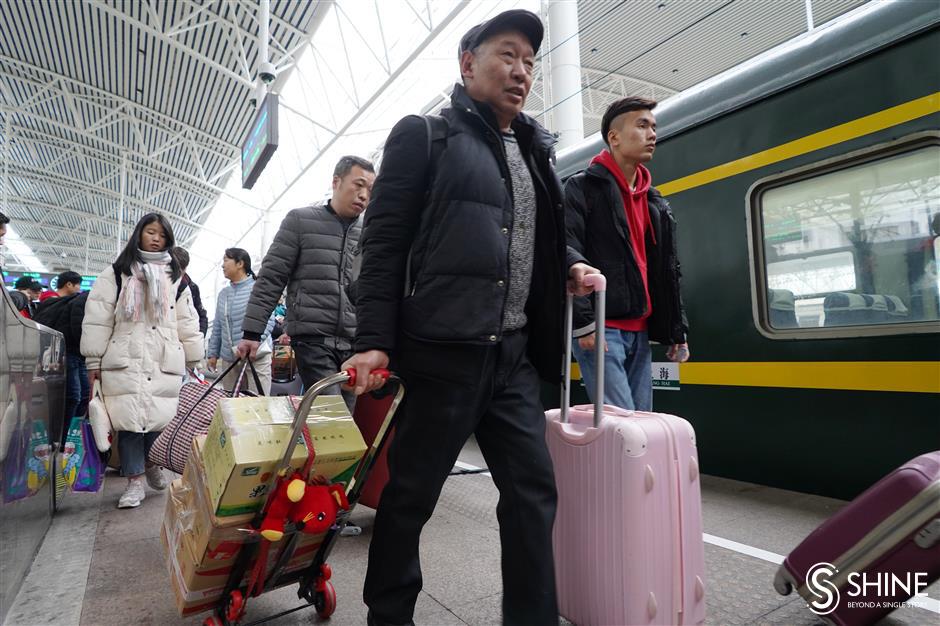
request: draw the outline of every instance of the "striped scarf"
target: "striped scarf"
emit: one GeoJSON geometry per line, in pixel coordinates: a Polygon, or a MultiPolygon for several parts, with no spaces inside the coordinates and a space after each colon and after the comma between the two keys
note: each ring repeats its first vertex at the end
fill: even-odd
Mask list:
{"type": "Polygon", "coordinates": [[[132,264],[130,280],[125,282],[120,295],[118,307],[125,320],[141,321],[142,311],[148,311],[156,321],[163,320],[169,316],[171,283],[169,273],[170,255],[168,251],[156,252],[137,251],[144,263],[136,262],[132,264]]]}

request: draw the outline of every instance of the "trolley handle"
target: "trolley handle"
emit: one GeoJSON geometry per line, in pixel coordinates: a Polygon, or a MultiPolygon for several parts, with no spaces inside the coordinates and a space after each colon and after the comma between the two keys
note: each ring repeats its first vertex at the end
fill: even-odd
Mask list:
{"type": "MultiPolygon", "coordinates": [[[[330,386],[337,384],[354,384],[356,376],[355,368],[342,372],[338,372],[318,381],[306,390],[295,412],[291,435],[288,439],[284,455],[276,471],[269,480],[266,487],[265,493],[271,493],[277,476],[286,476],[291,468],[294,446],[300,436],[307,417],[315,399],[330,386]]],[[[394,376],[386,369],[375,369],[370,373],[382,375],[386,381],[394,376]]]]}
{"type": "MultiPolygon", "coordinates": [[[[344,371],[348,378],[347,385],[351,387],[355,387],[357,376],[357,372],[355,368],[351,368],[344,371]]],[[[386,383],[391,375],[389,370],[385,368],[378,368],[371,371],[369,375],[380,375],[386,383]]]]}
{"type": "Polygon", "coordinates": [[[594,292],[606,292],[607,282],[606,277],[602,274],[589,274],[584,277],[583,282],[585,285],[593,288],[594,292]]]}
{"type": "MultiPolygon", "coordinates": [[[[596,381],[595,386],[594,419],[593,424],[595,428],[599,426],[602,418],[604,401],[605,328],[606,320],[606,293],[607,281],[605,276],[601,274],[590,274],[584,277],[584,285],[592,287],[595,297],[594,305],[595,323],[595,346],[596,360],[595,369],[596,381]]],[[[564,373],[560,406],[560,423],[567,423],[570,404],[570,397],[571,377],[570,368],[572,352],[573,316],[573,294],[568,293],[566,298],[565,315],[565,338],[564,373]]]]}

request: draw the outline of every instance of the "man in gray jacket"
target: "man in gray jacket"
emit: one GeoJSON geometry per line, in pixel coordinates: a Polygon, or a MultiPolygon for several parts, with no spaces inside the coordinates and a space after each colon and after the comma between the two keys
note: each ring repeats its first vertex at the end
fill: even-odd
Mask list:
{"type": "MultiPolygon", "coordinates": [[[[249,300],[243,323],[243,337],[238,346],[238,356],[254,358],[267,323],[286,284],[287,290],[287,328],[296,357],[299,372],[305,387],[330,374],[338,372],[342,363],[352,355],[352,344],[356,331],[355,304],[348,298],[346,289],[352,278],[352,262],[360,237],[362,221],[360,217],[368,204],[375,176],[373,163],[355,156],[343,156],[335,166],[332,184],[332,197],[326,204],[295,209],[289,212],[283,221],[266,255],[249,300]]],[[[351,409],[355,395],[343,389],[343,394],[351,409]]],[[[341,390],[337,387],[326,392],[339,394],[341,390]]]]}

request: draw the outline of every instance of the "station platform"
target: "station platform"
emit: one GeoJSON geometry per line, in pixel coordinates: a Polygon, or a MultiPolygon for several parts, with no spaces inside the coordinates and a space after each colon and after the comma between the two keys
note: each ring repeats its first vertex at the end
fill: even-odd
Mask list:
{"type": "MultiPolygon", "coordinates": [[[[66,494],[29,573],[3,624],[11,626],[68,625],[97,626],[200,624],[206,614],[183,619],[176,612],[159,537],[167,494],[148,490],[146,499],[137,510],[117,510],[116,505],[125,481],[110,471],[103,489],[97,494],[66,494]]],[[[776,594],[772,584],[775,571],[785,555],[813,529],[845,505],[844,501],[793,492],[704,475],[702,485],[706,571],[707,624],[718,626],[746,625],[810,625],[823,623],[795,593],[785,597],[776,594]]],[[[489,625],[501,623],[500,552],[495,507],[499,495],[488,473],[455,474],[447,480],[435,513],[423,532],[421,550],[424,586],[416,607],[416,625],[489,625]]],[[[330,559],[338,600],[337,610],[327,623],[339,626],[366,624],[366,608],[360,599],[375,512],[358,506],[351,519],[363,529],[360,536],[341,537],[330,559]]],[[[894,626],[940,623],[939,582],[926,589],[929,597],[893,613],[880,624],[894,626]]],[[[300,605],[295,587],[286,587],[250,601],[245,624],[300,605]]],[[[469,441],[454,471],[479,469],[485,463],[474,441],[469,441]]],[[[277,625],[311,624],[319,621],[312,606],[273,621],[277,625]]]]}

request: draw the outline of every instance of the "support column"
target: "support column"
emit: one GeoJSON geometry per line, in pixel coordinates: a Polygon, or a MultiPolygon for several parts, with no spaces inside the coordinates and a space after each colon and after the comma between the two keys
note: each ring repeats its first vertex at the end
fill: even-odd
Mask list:
{"type": "MultiPolygon", "coordinates": [[[[267,68],[269,61],[268,51],[270,8],[270,0],[260,0],[259,11],[259,17],[260,25],[258,39],[259,55],[258,59],[259,65],[259,73],[256,79],[255,106],[260,109],[268,90],[268,86],[261,76],[267,69],[273,73],[273,68],[267,68]]],[[[255,268],[259,267],[269,247],[271,238],[271,208],[272,204],[264,211],[259,255],[255,262],[255,268]]]]}
{"type": "Polygon", "coordinates": [[[806,16],[807,28],[807,32],[814,30],[814,21],[812,4],[812,0],[804,0],[805,12],[806,16]]]}
{"type": "MultiPolygon", "coordinates": [[[[11,115],[10,111],[4,109],[0,109],[0,113],[4,118],[4,131],[3,135],[4,139],[3,176],[2,205],[2,213],[10,218],[9,203],[9,170],[11,139],[11,125],[10,121],[11,115]]],[[[0,248],[0,266],[6,262],[3,256],[4,252],[0,248]]],[[[3,278],[0,278],[1,283],[3,278]]]]}
{"type": "Polygon", "coordinates": [[[84,266],[83,275],[87,275],[89,270],[89,260],[90,238],[90,221],[86,219],[86,236],[85,251],[84,266]]]}
{"type": "Polygon", "coordinates": [[[119,254],[123,246],[122,238],[123,226],[123,221],[125,205],[126,185],[126,176],[127,172],[126,153],[122,153],[121,158],[120,196],[118,218],[118,227],[116,239],[116,254],[119,254]]]}
{"type": "Polygon", "coordinates": [[[260,265],[260,261],[264,258],[270,245],[272,237],[272,221],[271,208],[269,207],[265,212],[262,224],[262,235],[260,245],[260,257],[256,265],[260,265]]]}
{"type": "Polygon", "coordinates": [[[272,71],[269,67],[269,38],[270,16],[270,0],[260,0],[259,9],[259,22],[258,47],[259,51],[258,60],[258,66],[259,70],[256,79],[256,83],[254,95],[254,103],[256,108],[260,108],[268,91],[268,87],[262,76],[266,71],[272,71]]]}
{"type": "Polygon", "coordinates": [[[270,0],[260,0],[259,9],[259,22],[260,24],[258,46],[259,44],[259,55],[258,59],[259,65],[269,61],[268,48],[270,13],[270,0]]]}
{"type": "Polygon", "coordinates": [[[8,204],[9,192],[9,169],[11,141],[11,123],[10,125],[11,113],[5,109],[0,109],[0,113],[4,118],[4,148],[3,173],[2,212],[9,217],[9,208],[8,204]]]}
{"type": "Polygon", "coordinates": [[[577,3],[570,0],[549,0],[548,7],[549,41],[542,44],[543,64],[545,60],[544,51],[550,50],[548,57],[551,78],[550,103],[546,108],[550,108],[552,113],[551,129],[555,131],[558,137],[558,150],[579,143],[584,138],[581,86],[581,75],[577,3]]]}

